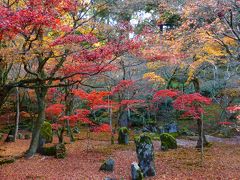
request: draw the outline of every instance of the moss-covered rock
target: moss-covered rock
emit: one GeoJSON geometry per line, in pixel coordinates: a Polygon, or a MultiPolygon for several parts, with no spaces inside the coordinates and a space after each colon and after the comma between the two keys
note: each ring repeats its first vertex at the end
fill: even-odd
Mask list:
{"type": "Polygon", "coordinates": [[[121,144],[128,144],[129,142],[129,132],[128,128],[124,127],[121,127],[119,130],[118,139],[118,143],[121,144]]]}
{"type": "Polygon", "coordinates": [[[58,159],[62,159],[66,157],[66,148],[64,144],[62,143],[60,143],[56,145],[56,158],[58,159]]]}
{"type": "Polygon", "coordinates": [[[138,164],[142,172],[144,177],[153,176],[155,176],[156,175],[154,159],[154,149],[152,141],[150,136],[146,135],[147,134],[143,134],[138,137],[135,138],[136,149],[137,157],[139,162],[138,164]]]}
{"type": "Polygon", "coordinates": [[[170,134],[166,133],[164,133],[160,135],[161,144],[161,148],[162,150],[175,149],[177,148],[177,142],[175,138],[170,134]]]}
{"type": "Polygon", "coordinates": [[[51,143],[53,139],[53,133],[51,125],[49,122],[44,121],[44,123],[42,125],[40,133],[41,138],[45,139],[46,143],[51,143]]]}

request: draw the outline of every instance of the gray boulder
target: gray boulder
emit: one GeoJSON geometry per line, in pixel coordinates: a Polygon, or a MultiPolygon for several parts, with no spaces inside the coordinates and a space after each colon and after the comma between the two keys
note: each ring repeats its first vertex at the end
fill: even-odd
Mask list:
{"type": "Polygon", "coordinates": [[[131,164],[131,172],[132,180],[143,180],[143,173],[142,173],[140,168],[136,162],[135,162],[131,164]]]}
{"type": "Polygon", "coordinates": [[[137,157],[139,162],[138,164],[142,172],[144,177],[153,176],[155,176],[156,175],[154,159],[154,149],[153,144],[151,139],[148,135],[144,134],[143,134],[139,137],[135,138],[136,149],[137,157]]]}
{"type": "Polygon", "coordinates": [[[112,159],[110,158],[107,160],[101,165],[100,170],[103,171],[107,171],[112,172],[114,169],[115,161],[112,159]]]}

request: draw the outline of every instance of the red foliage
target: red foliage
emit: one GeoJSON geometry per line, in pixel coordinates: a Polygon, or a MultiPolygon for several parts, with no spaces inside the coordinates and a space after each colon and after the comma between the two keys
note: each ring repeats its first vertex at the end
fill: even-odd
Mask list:
{"type": "Polygon", "coordinates": [[[88,116],[90,113],[90,111],[86,109],[79,109],[75,111],[75,114],[67,116],[64,116],[59,119],[62,120],[68,120],[71,122],[69,123],[74,123],[78,121],[79,121],[85,124],[93,125],[92,121],[88,118],[88,116]]]}
{"type": "Polygon", "coordinates": [[[211,98],[209,98],[205,97],[198,93],[195,93],[191,94],[184,94],[177,97],[173,104],[173,105],[176,110],[181,110],[186,112],[183,115],[184,117],[189,116],[193,117],[195,119],[199,119],[201,118],[201,114],[204,113],[204,109],[200,106],[203,104],[207,105],[211,104],[212,101],[211,98]]]}
{"type": "Polygon", "coordinates": [[[106,124],[100,124],[102,125],[93,128],[92,131],[95,132],[109,132],[110,133],[111,132],[111,128],[110,125],[105,123],[106,124]]]}
{"type": "Polygon", "coordinates": [[[63,45],[75,43],[80,43],[86,41],[84,42],[92,43],[96,43],[98,41],[96,37],[95,36],[91,34],[86,34],[88,35],[69,35],[62,37],[57,38],[52,44],[51,42],[51,46],[63,45]]]}
{"type": "Polygon", "coordinates": [[[235,123],[230,122],[220,122],[217,124],[222,125],[231,125],[235,123]]]}
{"type": "Polygon", "coordinates": [[[130,80],[121,80],[118,85],[115,86],[112,91],[112,94],[115,94],[119,92],[120,91],[122,91],[127,88],[133,85],[134,83],[134,81],[130,80]]]}
{"type": "Polygon", "coordinates": [[[92,110],[101,109],[103,108],[104,109],[108,108],[108,105],[111,103],[106,100],[104,100],[104,97],[108,96],[109,94],[110,96],[110,92],[106,91],[95,91],[95,90],[89,93],[87,93],[84,91],[80,89],[81,90],[74,90],[72,91],[74,95],[80,97],[80,98],[88,101],[88,105],[92,110]]]}
{"type": "Polygon", "coordinates": [[[65,108],[66,107],[62,104],[53,104],[49,106],[48,106],[45,111],[47,115],[52,116],[54,116],[59,117],[63,112],[65,108]]]}
{"type": "Polygon", "coordinates": [[[238,105],[234,105],[236,106],[231,106],[226,109],[232,113],[239,111],[240,111],[240,106],[238,105]]]}
{"type": "Polygon", "coordinates": [[[173,90],[163,89],[165,90],[160,90],[155,93],[153,97],[153,100],[156,101],[162,98],[164,99],[164,98],[168,97],[173,98],[179,95],[180,93],[179,91],[173,90]]]}
{"type": "Polygon", "coordinates": [[[62,128],[62,125],[57,123],[53,123],[52,125],[51,123],[51,126],[53,130],[58,130],[61,126],[62,128]]]}

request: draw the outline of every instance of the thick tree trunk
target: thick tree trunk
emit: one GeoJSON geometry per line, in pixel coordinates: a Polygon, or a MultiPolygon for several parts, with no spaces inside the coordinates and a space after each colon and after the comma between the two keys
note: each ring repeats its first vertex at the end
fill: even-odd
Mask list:
{"type": "Polygon", "coordinates": [[[38,115],[37,119],[34,123],[33,131],[32,134],[32,138],[30,146],[27,152],[26,153],[26,157],[31,157],[36,153],[39,143],[39,139],[41,127],[45,119],[45,97],[47,92],[47,88],[43,87],[35,89],[36,97],[37,95],[38,111],[38,115]]]}
{"type": "Polygon", "coordinates": [[[17,86],[16,91],[16,115],[15,124],[15,128],[14,141],[16,141],[18,132],[19,125],[20,113],[20,105],[19,90],[17,86]]]}
{"type": "Polygon", "coordinates": [[[202,139],[203,141],[203,147],[205,147],[209,144],[207,140],[203,129],[203,132],[202,131],[202,120],[200,119],[197,120],[198,135],[198,139],[196,148],[201,148],[202,144],[202,139]],[[202,134],[203,133],[203,136],[201,136],[202,134]]]}

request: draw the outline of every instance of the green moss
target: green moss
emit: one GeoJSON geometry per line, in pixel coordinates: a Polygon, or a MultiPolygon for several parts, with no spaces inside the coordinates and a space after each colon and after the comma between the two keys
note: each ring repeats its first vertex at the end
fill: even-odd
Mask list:
{"type": "Polygon", "coordinates": [[[124,134],[129,134],[129,131],[127,127],[121,127],[120,129],[119,127],[119,132],[120,132],[124,134]]]}
{"type": "Polygon", "coordinates": [[[152,144],[152,140],[150,136],[144,133],[144,134],[139,135],[141,136],[136,136],[134,139],[134,140],[136,144],[143,143],[152,144]]]}
{"type": "Polygon", "coordinates": [[[45,141],[50,143],[51,142],[52,142],[53,137],[53,133],[51,125],[49,122],[44,121],[44,123],[42,125],[40,133],[41,137],[42,137],[47,140],[45,141]]]}
{"type": "Polygon", "coordinates": [[[9,159],[4,159],[0,160],[0,165],[12,163],[16,161],[16,159],[14,158],[7,158],[9,159]]]}
{"type": "Polygon", "coordinates": [[[179,137],[181,135],[177,132],[172,132],[174,133],[168,133],[171,135],[175,138],[179,137]]]}
{"type": "Polygon", "coordinates": [[[161,149],[164,150],[171,149],[175,149],[177,148],[177,144],[176,140],[172,135],[167,133],[164,133],[160,135],[161,145],[161,149]]]}

